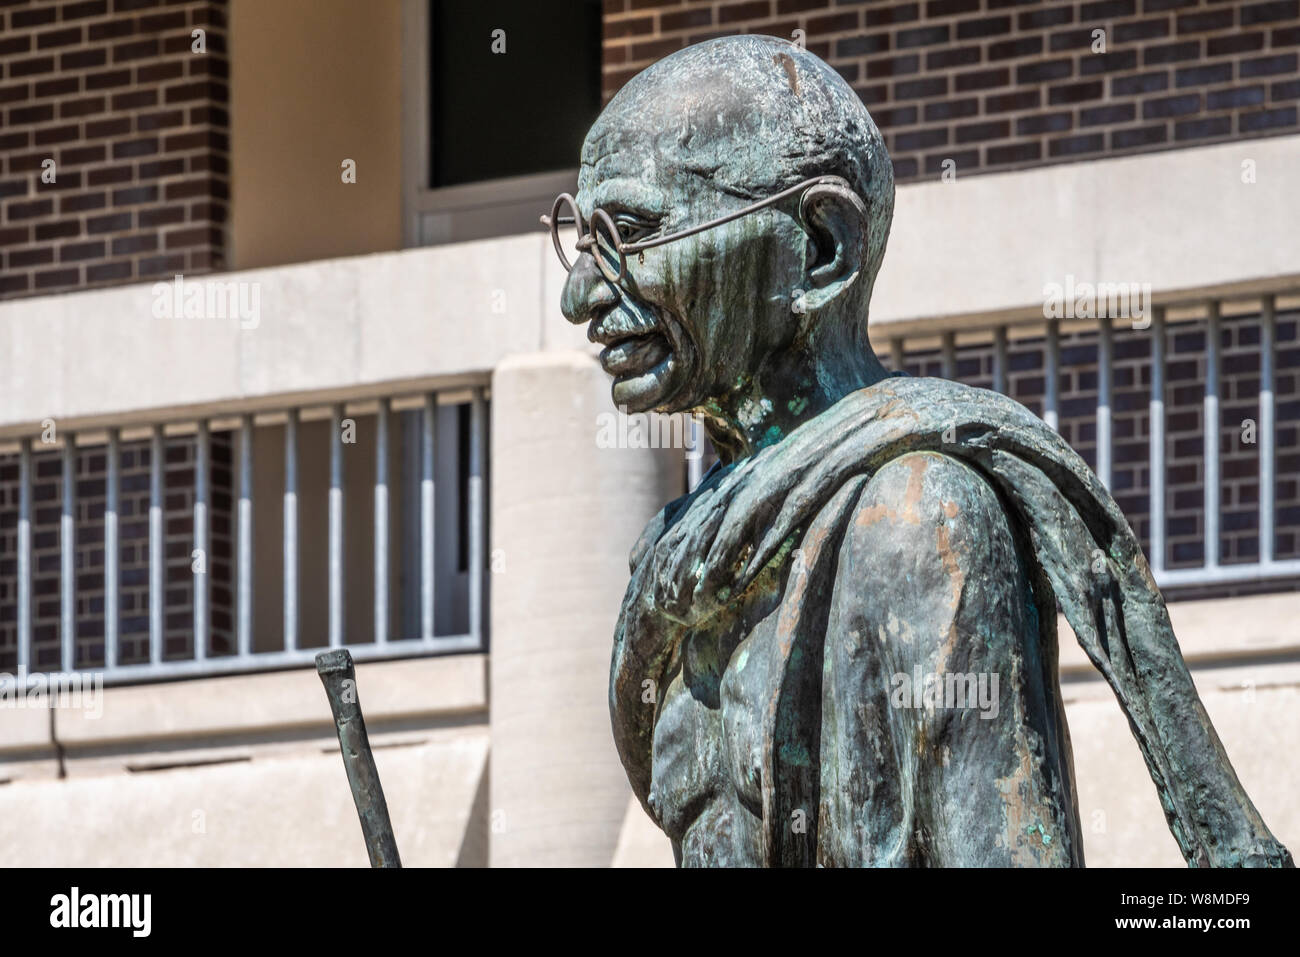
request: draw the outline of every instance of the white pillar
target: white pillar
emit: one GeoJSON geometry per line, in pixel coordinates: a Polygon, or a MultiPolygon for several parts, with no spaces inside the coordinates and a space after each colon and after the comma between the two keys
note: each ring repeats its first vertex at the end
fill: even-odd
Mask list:
{"type": "Polygon", "coordinates": [[[490,861],[492,866],[608,866],[613,860],[631,792],[614,747],[608,712],[607,684],[613,633],[628,578],[628,554],[645,524],[667,502],[683,493],[684,467],[682,450],[597,448],[599,414],[613,412],[609,380],[589,352],[533,353],[507,359],[494,370],[491,401],[491,670],[490,861]]]}

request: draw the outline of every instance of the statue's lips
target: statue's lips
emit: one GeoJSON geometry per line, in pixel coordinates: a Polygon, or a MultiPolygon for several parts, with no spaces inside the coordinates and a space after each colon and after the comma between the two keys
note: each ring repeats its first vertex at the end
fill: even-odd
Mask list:
{"type": "Polygon", "coordinates": [[[667,338],[661,333],[656,331],[644,335],[629,336],[607,346],[600,354],[601,364],[608,373],[617,377],[641,375],[649,371],[668,357],[671,351],[667,338]]]}

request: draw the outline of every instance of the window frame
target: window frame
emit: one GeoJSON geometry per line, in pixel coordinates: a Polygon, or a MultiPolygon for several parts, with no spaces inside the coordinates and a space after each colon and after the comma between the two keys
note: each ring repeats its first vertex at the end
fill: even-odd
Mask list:
{"type": "Polygon", "coordinates": [[[402,95],[402,197],[403,241],[408,248],[519,234],[542,228],[537,220],[560,192],[577,192],[577,163],[570,169],[436,188],[428,186],[431,146],[429,90],[430,69],[430,0],[403,0],[401,49],[402,95]]]}

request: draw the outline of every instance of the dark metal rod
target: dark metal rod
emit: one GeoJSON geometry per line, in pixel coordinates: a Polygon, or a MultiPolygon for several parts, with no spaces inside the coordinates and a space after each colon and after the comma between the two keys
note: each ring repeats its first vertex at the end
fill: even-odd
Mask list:
{"type": "Polygon", "coordinates": [[[398,868],[401,864],[382,787],[369,743],[356,686],[354,662],[346,648],[322,652],[316,656],[316,667],[326,691],[334,718],[348,780],[351,787],[371,865],[375,868],[398,868]]]}

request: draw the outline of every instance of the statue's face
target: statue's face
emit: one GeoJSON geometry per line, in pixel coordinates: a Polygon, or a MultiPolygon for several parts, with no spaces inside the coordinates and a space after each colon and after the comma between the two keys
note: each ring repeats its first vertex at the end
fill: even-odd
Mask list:
{"type": "MultiPolygon", "coordinates": [[[[804,236],[793,218],[794,200],[701,233],[628,256],[626,277],[618,286],[606,280],[589,254],[578,258],[563,290],[562,311],[572,322],[588,324],[588,338],[603,345],[600,363],[613,378],[614,403],[631,411],[679,411],[707,405],[709,399],[742,388],[767,355],[789,342],[796,326],[790,305],[803,268],[804,236]]],[[[726,162],[730,171],[743,167],[745,144],[731,117],[711,114],[702,122],[689,97],[649,93],[616,99],[591,128],[583,147],[577,204],[588,222],[595,207],[604,208],[614,219],[627,242],[678,232],[744,207],[752,201],[715,189],[710,173],[726,162]]]]}

